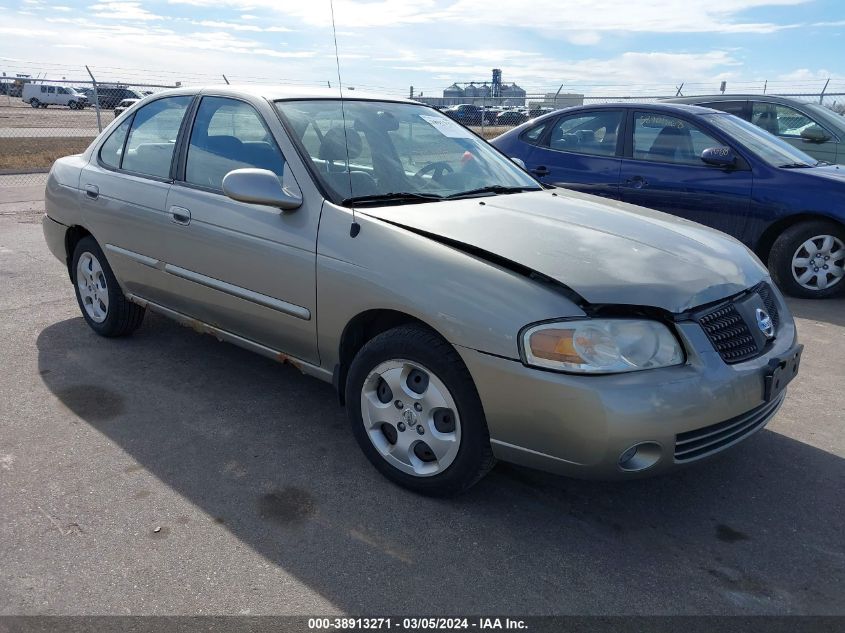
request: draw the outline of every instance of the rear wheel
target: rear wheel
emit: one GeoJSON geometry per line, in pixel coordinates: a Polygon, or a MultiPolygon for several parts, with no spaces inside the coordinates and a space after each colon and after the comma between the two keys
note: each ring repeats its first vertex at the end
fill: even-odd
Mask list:
{"type": "Polygon", "coordinates": [[[346,401],[352,430],[362,450],[379,471],[394,482],[420,493],[434,495],[452,495],[466,490],[484,476],[494,464],[483,408],[471,377],[460,357],[451,345],[433,332],[420,326],[401,326],[375,336],[356,356],[350,368],[346,389],[346,401]]]}
{"type": "Polygon", "coordinates": [[[40,107],[40,103],[38,99],[33,97],[34,98],[31,98],[29,102],[31,106],[31,107],[36,108],[40,107]]]}
{"type": "Polygon", "coordinates": [[[798,297],[809,298],[824,298],[845,294],[845,229],[834,223],[823,221],[812,221],[798,224],[788,228],[777,239],[773,245],[769,259],[770,272],[778,286],[788,294],[798,297]]]}
{"type": "Polygon", "coordinates": [[[84,318],[90,327],[100,336],[113,337],[128,335],[141,325],[145,309],[128,301],[122,291],[100,247],[92,237],[88,236],[80,240],[76,246],[72,261],[71,272],[77,299],[84,318]]]}

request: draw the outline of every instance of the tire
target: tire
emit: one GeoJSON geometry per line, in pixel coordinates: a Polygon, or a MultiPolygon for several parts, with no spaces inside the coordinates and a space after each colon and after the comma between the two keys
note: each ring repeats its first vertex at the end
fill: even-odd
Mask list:
{"type": "Polygon", "coordinates": [[[68,104],[69,109],[73,110],[77,109],[77,105],[75,101],[69,101],[68,104]]]}
{"type": "Polygon", "coordinates": [[[480,480],[495,464],[481,401],[469,372],[452,346],[435,333],[421,326],[405,325],[383,332],[368,342],[357,354],[350,367],[345,391],[347,412],[354,436],[370,462],[389,480],[418,493],[435,496],[449,496],[463,492],[480,480]],[[383,374],[394,384],[385,390],[383,374]],[[413,388],[421,391],[411,392],[412,381],[421,383],[413,388]]]}
{"type": "Polygon", "coordinates": [[[30,99],[29,103],[31,107],[36,108],[40,107],[40,103],[38,99],[34,97],[30,99]]]}
{"type": "Polygon", "coordinates": [[[90,327],[98,334],[105,337],[118,337],[130,334],[140,326],[143,320],[145,309],[129,301],[123,293],[102,251],[94,238],[88,235],[78,242],[74,251],[71,267],[71,274],[77,300],[83,316],[90,327]],[[85,270],[89,271],[86,277],[85,270]]]}
{"type": "Polygon", "coordinates": [[[818,299],[840,296],[845,292],[845,228],[835,223],[821,220],[816,220],[797,224],[786,229],[775,241],[771,250],[768,263],[774,281],[786,293],[796,297],[818,299]]]}

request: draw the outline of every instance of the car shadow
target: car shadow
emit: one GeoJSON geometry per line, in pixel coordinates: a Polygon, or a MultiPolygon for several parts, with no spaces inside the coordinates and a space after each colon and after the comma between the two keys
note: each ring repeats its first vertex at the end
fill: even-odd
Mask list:
{"type": "MultiPolygon", "coordinates": [[[[37,339],[39,368],[46,386],[64,405],[130,455],[140,465],[258,553],[347,612],[367,614],[451,613],[815,613],[845,610],[840,590],[845,582],[845,547],[843,529],[845,462],[836,456],[767,429],[717,460],[664,477],[617,483],[576,481],[502,464],[467,494],[447,500],[418,497],[381,478],[359,451],[331,387],[290,368],[198,334],[149,313],[143,328],[127,339],[104,339],[92,334],[80,317],[44,328],[37,339]]],[[[132,468],[108,476],[133,478],[132,468]]]]}
{"type": "Polygon", "coordinates": [[[845,298],[816,300],[787,297],[786,300],[789,307],[795,317],[798,318],[828,323],[842,327],[845,327],[845,298]]]}

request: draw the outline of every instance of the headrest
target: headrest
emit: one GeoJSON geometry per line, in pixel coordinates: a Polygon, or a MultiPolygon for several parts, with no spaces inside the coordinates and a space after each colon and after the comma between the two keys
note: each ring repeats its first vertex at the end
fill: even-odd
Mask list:
{"type": "Polygon", "coordinates": [[[328,161],[339,161],[348,159],[353,159],[358,157],[363,149],[363,145],[360,133],[352,129],[346,128],[346,133],[342,127],[333,127],[327,131],[323,137],[319,152],[319,158],[328,161]]]}

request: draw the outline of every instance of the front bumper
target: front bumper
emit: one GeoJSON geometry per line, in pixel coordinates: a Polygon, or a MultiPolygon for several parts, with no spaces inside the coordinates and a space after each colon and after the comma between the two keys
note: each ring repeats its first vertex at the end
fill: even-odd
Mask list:
{"type": "Polygon", "coordinates": [[[765,426],[783,402],[783,393],[767,404],[764,400],[764,373],[770,360],[787,353],[795,344],[796,332],[792,317],[782,299],[778,298],[781,320],[776,339],[765,354],[745,362],[728,365],[720,357],[697,322],[680,322],[676,328],[689,357],[683,366],[604,376],[589,376],[562,374],[529,368],[518,362],[464,348],[457,348],[475,381],[484,408],[495,456],[503,460],[575,477],[609,479],[657,474],[721,452],[765,426]],[[619,465],[620,455],[633,446],[646,441],[657,462],[640,472],[624,471],[619,465]],[[713,425],[722,440],[684,457],[683,444],[713,425]]]}

